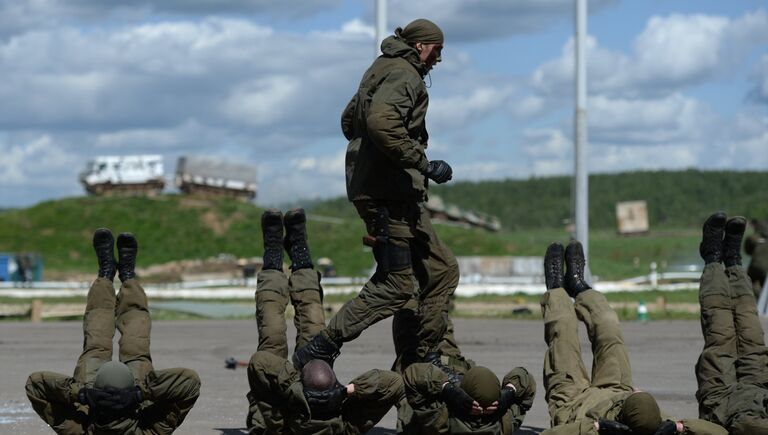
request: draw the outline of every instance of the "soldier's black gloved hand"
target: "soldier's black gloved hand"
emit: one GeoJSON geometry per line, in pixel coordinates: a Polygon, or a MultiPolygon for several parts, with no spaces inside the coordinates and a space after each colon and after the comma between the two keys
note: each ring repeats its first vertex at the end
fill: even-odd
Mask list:
{"type": "Polygon", "coordinates": [[[449,164],[442,160],[433,160],[428,163],[427,168],[424,173],[424,175],[439,184],[441,184],[451,180],[452,176],[452,169],[449,164]]]}
{"type": "Polygon", "coordinates": [[[325,420],[339,416],[341,412],[342,405],[347,396],[347,387],[337,382],[337,384],[328,390],[319,391],[307,389],[304,389],[304,395],[310,408],[312,415],[312,419],[325,420]]]}
{"type": "Polygon", "coordinates": [[[460,418],[466,418],[470,416],[474,400],[457,384],[448,382],[442,389],[442,399],[446,404],[451,415],[460,418]]]}
{"type": "Polygon", "coordinates": [[[516,401],[517,397],[516,392],[514,388],[508,387],[504,387],[501,391],[500,396],[498,400],[497,410],[492,414],[496,417],[501,418],[509,409],[516,401]]]}
{"type": "Polygon", "coordinates": [[[78,395],[80,402],[88,405],[93,410],[103,412],[118,413],[130,410],[136,407],[143,399],[141,391],[138,385],[121,389],[111,387],[107,387],[99,389],[95,388],[85,388],[81,389],[78,395]]]}
{"type": "Polygon", "coordinates": [[[632,434],[632,430],[627,426],[623,424],[616,421],[608,420],[598,420],[599,427],[598,432],[601,435],[627,435],[632,434]]]}
{"type": "Polygon", "coordinates": [[[668,420],[664,422],[660,426],[655,433],[655,435],[672,435],[677,433],[677,424],[673,421],[668,420]]]}

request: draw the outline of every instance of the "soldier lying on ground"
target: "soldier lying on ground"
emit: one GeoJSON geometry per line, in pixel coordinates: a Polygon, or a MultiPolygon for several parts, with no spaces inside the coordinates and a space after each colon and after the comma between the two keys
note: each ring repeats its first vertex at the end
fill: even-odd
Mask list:
{"type": "Polygon", "coordinates": [[[319,274],[314,270],[307,242],[304,211],[300,209],[287,212],[284,218],[279,211],[267,210],[262,217],[262,229],[264,237],[264,265],[258,276],[256,296],[257,325],[259,333],[258,351],[251,357],[248,369],[248,378],[250,386],[247,424],[250,434],[355,434],[368,432],[403,396],[402,378],[394,372],[383,370],[371,370],[355,378],[347,386],[339,383],[330,365],[323,360],[311,360],[298,371],[288,359],[286,328],[284,314],[289,299],[295,308],[296,342],[297,348],[319,333],[325,326],[319,274]],[[283,247],[287,250],[292,263],[290,279],[282,272],[283,247]],[[283,239],[283,225],[286,233],[283,239]]]}
{"type": "Polygon", "coordinates": [[[699,403],[700,417],[723,426],[733,435],[753,435],[768,434],[768,349],[765,345],[763,329],[756,311],[756,304],[751,285],[741,265],[740,247],[746,224],[746,220],[740,216],[727,220],[725,213],[719,212],[709,217],[704,225],[700,253],[705,262],[700,284],[701,323],[705,344],[696,367],[696,372],[699,388],[696,395],[699,403]]]}
{"type": "Polygon", "coordinates": [[[84,339],[83,351],[78,360],[73,377],[50,372],[37,372],[30,375],[26,385],[26,392],[34,410],[59,434],[98,434],[102,433],[143,434],[170,434],[180,426],[198,398],[200,383],[198,376],[193,370],[181,368],[154,371],[150,354],[150,336],[151,322],[144,291],[136,279],[134,271],[138,245],[133,235],[129,233],[120,234],[117,240],[119,264],[115,261],[113,252],[114,238],[108,229],[99,229],[94,234],[93,243],[99,263],[98,277],[89,290],[83,323],[84,339]],[[119,347],[119,361],[112,361],[114,328],[120,332],[119,347]],[[122,284],[116,299],[112,282],[117,270],[122,284]]]}
{"type": "Polygon", "coordinates": [[[751,260],[747,270],[747,274],[752,281],[752,286],[755,299],[759,299],[763,287],[766,280],[768,269],[768,222],[753,219],[751,223],[755,232],[746,239],[744,246],[746,253],[751,256],[751,260]]]}
{"type": "Polygon", "coordinates": [[[434,364],[426,363],[411,364],[405,371],[404,378],[406,395],[413,412],[413,420],[405,433],[414,434],[430,434],[434,433],[506,435],[514,432],[521,426],[524,416],[533,403],[536,387],[534,378],[522,367],[513,368],[503,379],[501,384],[492,371],[485,367],[475,365],[470,359],[452,360],[451,362],[463,362],[463,365],[450,365],[456,374],[452,375],[434,364]]]}
{"type": "Polygon", "coordinates": [[[662,415],[655,399],[649,393],[637,391],[633,386],[629,360],[617,315],[608,304],[604,296],[589,286],[584,279],[585,260],[581,243],[571,242],[565,252],[561,244],[553,243],[547,249],[544,266],[547,291],[542,297],[541,303],[545,326],[545,340],[548,347],[544,363],[544,383],[552,428],[544,431],[543,435],[631,434],[636,435],[667,435],[678,433],[697,435],[727,434],[721,426],[702,420],[672,420],[662,415]],[[582,360],[578,330],[578,320],[585,322],[594,357],[591,382],[582,360]],[[566,272],[563,276],[563,257],[565,257],[566,272]]]}

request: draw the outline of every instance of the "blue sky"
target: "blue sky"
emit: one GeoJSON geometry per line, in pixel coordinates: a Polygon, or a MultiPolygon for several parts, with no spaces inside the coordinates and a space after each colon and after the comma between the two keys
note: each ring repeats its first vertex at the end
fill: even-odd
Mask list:
{"type": "MultiPolygon", "coordinates": [[[[373,58],[373,0],[134,0],[128,8],[97,0],[38,0],[31,2],[0,0],[0,173],[0,207],[27,206],[46,199],[83,194],[76,178],[88,159],[98,155],[162,153],[169,177],[179,155],[200,154],[255,164],[259,171],[259,204],[344,195],[343,157],[346,143],[339,129],[339,115],[373,58]]],[[[748,0],[632,1],[590,0],[588,64],[589,169],[593,172],[680,168],[768,170],[768,11],[764,2],[748,0]]],[[[454,166],[454,180],[476,180],[569,174],[572,170],[572,62],[573,0],[389,0],[389,31],[419,17],[430,18],[443,27],[447,38],[442,61],[431,74],[428,157],[447,160],[454,166]]]]}

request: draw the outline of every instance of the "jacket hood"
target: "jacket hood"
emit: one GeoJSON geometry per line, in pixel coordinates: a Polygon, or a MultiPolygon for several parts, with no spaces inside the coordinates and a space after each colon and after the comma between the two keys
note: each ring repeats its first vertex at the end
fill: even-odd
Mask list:
{"type": "Polygon", "coordinates": [[[420,60],[418,51],[414,48],[407,44],[401,39],[394,35],[388,37],[382,41],[381,46],[382,55],[386,57],[399,57],[404,59],[414,66],[421,76],[424,77],[427,72],[425,66],[420,60]]]}

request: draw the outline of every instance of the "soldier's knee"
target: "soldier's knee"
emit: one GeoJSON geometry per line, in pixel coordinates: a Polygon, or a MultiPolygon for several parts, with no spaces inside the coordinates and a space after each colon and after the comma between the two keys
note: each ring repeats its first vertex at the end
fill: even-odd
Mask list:
{"type": "Polygon", "coordinates": [[[279,292],[273,290],[263,289],[256,292],[256,299],[257,305],[268,303],[287,304],[287,300],[286,296],[279,292]]]}

